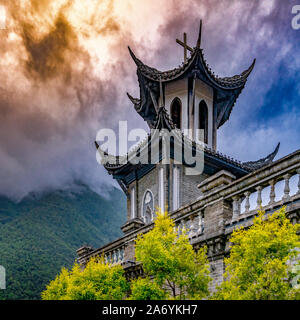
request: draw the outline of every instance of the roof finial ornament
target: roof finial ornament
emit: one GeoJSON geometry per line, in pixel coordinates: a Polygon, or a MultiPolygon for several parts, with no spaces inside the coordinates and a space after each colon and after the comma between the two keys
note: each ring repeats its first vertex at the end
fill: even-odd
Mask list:
{"type": "Polygon", "coordinates": [[[200,21],[199,33],[197,43],[197,48],[200,49],[201,44],[202,30],[202,18],[200,21]]]}

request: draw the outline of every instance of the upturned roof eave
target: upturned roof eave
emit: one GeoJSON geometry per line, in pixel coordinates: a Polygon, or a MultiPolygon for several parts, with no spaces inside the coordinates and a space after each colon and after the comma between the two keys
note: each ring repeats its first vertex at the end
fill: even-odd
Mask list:
{"type": "Polygon", "coordinates": [[[211,85],[218,89],[227,90],[235,90],[242,87],[246,84],[248,77],[251,73],[255,64],[256,60],[255,58],[249,68],[244,71],[239,75],[237,75],[230,77],[224,77],[224,78],[216,76],[211,70],[205,60],[203,54],[203,50],[199,48],[194,48],[193,52],[185,64],[184,64],[178,68],[166,71],[160,71],[145,64],[139,59],[135,55],[132,50],[128,47],[131,56],[137,66],[138,69],[144,77],[151,81],[158,82],[168,83],[176,80],[183,76],[186,73],[192,70],[196,62],[200,63],[200,67],[202,67],[203,71],[211,85]]]}

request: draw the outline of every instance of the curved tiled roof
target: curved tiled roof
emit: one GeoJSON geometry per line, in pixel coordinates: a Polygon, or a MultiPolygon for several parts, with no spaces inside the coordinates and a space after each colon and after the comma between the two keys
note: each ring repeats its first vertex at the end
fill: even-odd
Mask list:
{"type": "MultiPolygon", "coordinates": [[[[206,145],[204,145],[204,152],[229,164],[231,164],[248,172],[251,172],[259,169],[271,163],[274,159],[278,152],[280,146],[279,142],[274,151],[266,157],[256,161],[244,162],[239,161],[235,159],[212,149],[206,145]]],[[[139,149],[143,148],[148,144],[149,138],[152,134],[148,134],[147,137],[131,150],[127,155],[123,157],[115,156],[110,156],[114,163],[107,163],[103,166],[110,172],[121,169],[129,163],[125,163],[124,159],[129,158],[139,149]]],[[[155,123],[155,129],[163,129],[174,130],[175,126],[169,116],[167,111],[163,106],[159,110],[155,123]]],[[[197,143],[185,137],[185,141],[191,145],[197,147],[197,143]]],[[[102,151],[97,142],[95,142],[96,148],[108,157],[107,153],[102,151]]],[[[183,135],[183,133],[178,130],[176,131],[183,135]]]]}
{"type": "Polygon", "coordinates": [[[140,108],[140,104],[141,100],[133,97],[128,93],[127,94],[127,95],[130,100],[134,105],[134,106],[137,111],[141,111],[139,110],[140,108]]]}
{"type": "Polygon", "coordinates": [[[154,128],[159,130],[163,129],[174,130],[176,129],[175,124],[174,124],[165,107],[160,107],[158,111],[156,119],[154,124],[154,128]]]}
{"type": "Polygon", "coordinates": [[[150,67],[145,64],[139,59],[134,54],[130,47],[128,47],[130,54],[137,66],[141,73],[147,78],[153,81],[159,81],[166,82],[174,80],[182,75],[193,65],[196,60],[200,62],[206,75],[212,83],[219,87],[223,89],[234,89],[239,88],[245,85],[247,79],[254,67],[255,63],[255,59],[248,69],[244,71],[239,75],[235,75],[231,77],[219,77],[213,73],[204,58],[202,49],[196,47],[186,62],[181,65],[183,66],[166,71],[160,71],[154,68],[150,67]]]}
{"type": "Polygon", "coordinates": [[[252,172],[253,171],[256,170],[269,164],[273,161],[279,150],[280,144],[281,143],[278,143],[274,151],[270,154],[264,158],[261,159],[256,161],[244,162],[243,165],[250,168],[252,172]]]}

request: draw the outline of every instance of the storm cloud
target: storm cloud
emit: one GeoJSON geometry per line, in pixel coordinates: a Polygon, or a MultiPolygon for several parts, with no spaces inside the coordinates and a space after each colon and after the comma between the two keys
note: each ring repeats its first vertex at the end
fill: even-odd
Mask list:
{"type": "Polygon", "coordinates": [[[254,160],[272,151],[277,142],[281,141],[280,157],[299,148],[300,134],[299,70],[300,66],[299,43],[300,32],[291,28],[291,10],[296,1],[216,0],[190,1],[168,0],[164,1],[96,0],[22,0],[0,1],[5,6],[7,15],[6,30],[0,30],[0,193],[19,200],[30,192],[39,192],[60,188],[71,188],[77,180],[88,184],[96,191],[103,192],[113,181],[96,161],[94,143],[97,131],[102,127],[115,128],[119,120],[129,120],[129,127],[147,128],[126,97],[126,91],[138,96],[139,92],[135,66],[127,51],[128,44],[145,63],[163,70],[175,67],[183,61],[183,50],[174,40],[187,31],[189,45],[195,46],[200,18],[203,19],[202,47],[206,58],[213,70],[220,76],[230,76],[241,72],[249,66],[253,59],[257,57],[257,64],[231,115],[231,119],[219,130],[218,141],[219,150],[241,160],[254,160]]]}

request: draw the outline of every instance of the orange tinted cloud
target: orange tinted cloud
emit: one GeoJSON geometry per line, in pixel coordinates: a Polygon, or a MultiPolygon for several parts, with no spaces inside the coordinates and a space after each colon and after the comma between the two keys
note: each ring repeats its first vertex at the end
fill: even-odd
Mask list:
{"type": "MultiPolygon", "coordinates": [[[[246,68],[258,52],[267,52],[268,46],[275,48],[268,57],[261,56],[264,73],[262,77],[271,72],[270,62],[281,59],[278,55],[292,54],[283,50],[286,40],[284,26],[290,27],[290,17],[283,17],[285,5],[282,1],[267,1],[273,6],[258,5],[256,0],[198,0],[192,1],[166,0],[0,0],[6,8],[6,29],[0,31],[0,169],[0,193],[20,197],[31,191],[38,191],[70,185],[75,178],[98,186],[105,181],[110,181],[96,161],[93,143],[97,130],[103,127],[113,127],[118,120],[129,120],[132,125],[144,125],[143,121],[137,116],[126,96],[126,90],[138,97],[139,93],[135,66],[126,50],[128,44],[144,62],[160,69],[173,68],[182,62],[183,50],[174,40],[187,31],[189,45],[195,45],[198,30],[199,18],[204,18],[202,43],[209,63],[220,76],[232,75],[246,68]]],[[[264,81],[269,87],[271,76],[264,81]]],[[[260,58],[255,72],[259,70],[260,58]]],[[[259,85],[257,91],[264,90],[259,85]]],[[[241,99],[247,95],[246,89],[241,99]]]]}

